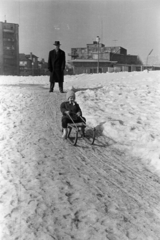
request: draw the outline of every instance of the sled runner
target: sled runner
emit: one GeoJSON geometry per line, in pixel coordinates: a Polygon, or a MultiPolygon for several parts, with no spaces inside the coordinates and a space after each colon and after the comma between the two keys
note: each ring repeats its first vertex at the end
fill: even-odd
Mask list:
{"type": "Polygon", "coordinates": [[[74,147],[77,143],[78,138],[82,138],[86,140],[89,144],[93,145],[95,140],[95,133],[96,129],[95,128],[91,128],[87,126],[85,122],[84,122],[82,118],[81,117],[82,121],[83,122],[76,123],[74,122],[72,118],[70,119],[72,119],[72,123],[69,123],[67,127],[68,130],[67,139],[74,147]],[[72,135],[71,133],[72,131],[72,135]]]}

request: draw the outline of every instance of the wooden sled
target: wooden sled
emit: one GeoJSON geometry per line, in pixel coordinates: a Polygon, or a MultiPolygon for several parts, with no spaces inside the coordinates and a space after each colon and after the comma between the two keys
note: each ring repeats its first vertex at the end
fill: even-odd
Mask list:
{"type": "Polygon", "coordinates": [[[95,130],[96,130],[95,128],[91,128],[87,129],[88,128],[85,123],[81,122],[79,123],[72,123],[68,124],[67,129],[68,127],[67,141],[68,139],[70,143],[74,146],[76,145],[79,137],[84,138],[89,144],[93,145],[95,140],[95,130]],[[71,137],[71,132],[73,133],[71,137]]]}

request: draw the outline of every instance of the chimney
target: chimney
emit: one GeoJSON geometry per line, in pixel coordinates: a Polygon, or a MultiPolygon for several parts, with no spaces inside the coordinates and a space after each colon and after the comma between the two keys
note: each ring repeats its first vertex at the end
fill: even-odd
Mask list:
{"type": "Polygon", "coordinates": [[[30,52],[30,58],[32,61],[32,52],[30,52]]]}
{"type": "Polygon", "coordinates": [[[7,23],[6,16],[5,14],[4,17],[4,23],[7,23]]]}

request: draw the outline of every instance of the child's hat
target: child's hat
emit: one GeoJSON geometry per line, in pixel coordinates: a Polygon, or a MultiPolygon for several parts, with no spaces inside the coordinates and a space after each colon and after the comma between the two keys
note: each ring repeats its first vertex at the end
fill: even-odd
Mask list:
{"type": "Polygon", "coordinates": [[[66,97],[67,101],[70,97],[73,97],[75,100],[75,92],[71,90],[69,90],[66,95],[66,97]]]}

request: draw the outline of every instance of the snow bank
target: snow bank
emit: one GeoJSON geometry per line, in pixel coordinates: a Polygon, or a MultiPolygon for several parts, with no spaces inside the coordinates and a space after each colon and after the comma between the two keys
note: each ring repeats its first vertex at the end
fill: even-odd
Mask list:
{"type": "MultiPolygon", "coordinates": [[[[74,89],[76,92],[76,98],[82,109],[83,113],[89,125],[96,126],[99,131],[107,137],[111,139],[115,142],[115,146],[121,149],[126,149],[131,154],[142,159],[146,165],[156,171],[160,172],[160,147],[159,149],[160,141],[160,71],[153,71],[149,72],[146,71],[142,72],[130,72],[95,74],[89,74],[91,75],[84,74],[72,76],[65,76],[64,89],[74,89]]],[[[0,76],[0,82],[1,88],[3,85],[22,84],[42,84],[45,88],[49,87],[49,76],[39,76],[35,77],[31,76],[27,77],[7,76],[0,76]]],[[[4,91],[2,87],[0,91],[4,91]]],[[[1,108],[0,111],[4,111],[1,108]]]]}

